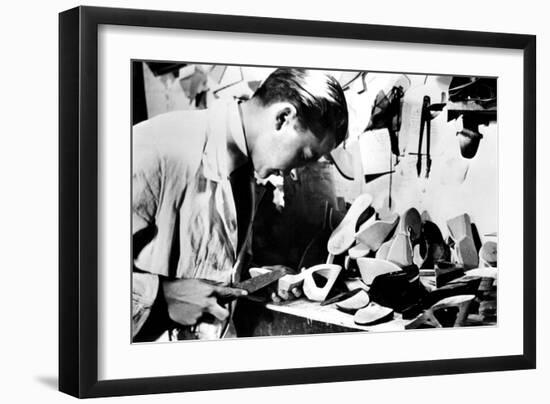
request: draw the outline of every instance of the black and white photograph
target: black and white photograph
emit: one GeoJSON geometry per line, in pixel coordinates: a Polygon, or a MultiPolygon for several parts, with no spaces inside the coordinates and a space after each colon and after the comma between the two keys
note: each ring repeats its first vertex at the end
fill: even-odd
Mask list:
{"type": "Polygon", "coordinates": [[[136,343],[362,332],[402,332],[459,327],[498,327],[497,304],[499,204],[498,116],[497,94],[498,78],[447,74],[333,70],[304,67],[234,65],[197,61],[136,60],[131,60],[131,246],[131,342],[136,343]]]}
{"type": "Polygon", "coordinates": [[[545,269],[550,219],[548,178],[550,141],[549,99],[544,89],[550,87],[550,26],[543,2],[486,2],[463,0],[457,4],[433,0],[377,2],[319,2],[231,0],[183,1],[108,0],[40,2],[8,2],[2,27],[2,213],[2,384],[1,403],[71,404],[80,399],[94,399],[94,403],[163,404],[336,404],[343,401],[420,404],[506,403],[547,396],[550,373],[550,324],[548,318],[550,271],[545,269]]]}
{"type": "Polygon", "coordinates": [[[536,242],[537,226],[536,148],[536,35],[452,27],[449,23],[416,26],[394,19],[355,23],[297,15],[293,18],[81,6],[59,14],[59,390],[79,398],[219,390],[223,401],[227,390],[313,384],[308,400],[316,400],[325,384],[368,380],[381,388],[377,395],[363,389],[372,400],[397,390],[377,379],[401,379],[404,398],[440,395],[464,385],[486,387],[479,373],[536,369],[536,242]],[[413,389],[422,377],[456,375],[456,383],[413,389]]]}

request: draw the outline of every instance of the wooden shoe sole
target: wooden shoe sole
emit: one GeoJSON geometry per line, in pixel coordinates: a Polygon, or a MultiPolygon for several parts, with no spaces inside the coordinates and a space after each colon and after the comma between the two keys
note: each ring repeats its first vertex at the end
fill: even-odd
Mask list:
{"type": "Polygon", "coordinates": [[[391,262],[384,260],[373,258],[365,258],[358,258],[357,263],[363,282],[368,285],[371,285],[375,278],[380,275],[394,272],[403,270],[400,267],[391,262]]]}
{"type": "Polygon", "coordinates": [[[439,310],[454,308],[459,309],[454,322],[453,327],[459,327],[464,325],[467,318],[469,309],[471,302],[475,299],[475,295],[458,295],[445,298],[436,303],[416,319],[404,327],[407,329],[415,329],[424,325],[428,325],[437,328],[442,328],[443,326],[438,319],[435,314],[439,310]]]}
{"type": "Polygon", "coordinates": [[[355,313],[356,311],[365,307],[370,303],[370,299],[367,292],[361,289],[352,296],[335,304],[337,308],[344,312],[349,313],[355,313]]]}
{"type": "Polygon", "coordinates": [[[359,241],[373,251],[378,250],[390,233],[396,226],[400,220],[399,216],[396,214],[387,219],[370,222],[366,222],[358,231],[355,235],[355,239],[359,241]]]}
{"type": "Polygon", "coordinates": [[[355,200],[339,225],[334,229],[328,241],[327,246],[328,252],[333,255],[338,255],[343,253],[351,247],[355,239],[354,236],[356,232],[355,229],[358,220],[361,215],[371,204],[373,200],[372,196],[368,194],[363,194],[356,198],[355,200]]]}
{"type": "Polygon", "coordinates": [[[324,301],[332,288],[342,268],[340,265],[330,264],[321,264],[309,268],[303,271],[301,275],[303,276],[303,291],[307,298],[313,301],[324,301]],[[313,275],[315,274],[324,278],[325,282],[323,286],[318,286],[313,275]]]}
{"type": "Polygon", "coordinates": [[[351,259],[357,259],[363,257],[364,257],[370,253],[371,249],[367,246],[360,242],[348,250],[348,254],[351,259]]]}
{"type": "Polygon", "coordinates": [[[393,316],[394,311],[390,308],[382,306],[374,302],[371,302],[365,307],[357,311],[354,316],[354,322],[359,325],[372,325],[376,324],[390,320],[393,316]]]}

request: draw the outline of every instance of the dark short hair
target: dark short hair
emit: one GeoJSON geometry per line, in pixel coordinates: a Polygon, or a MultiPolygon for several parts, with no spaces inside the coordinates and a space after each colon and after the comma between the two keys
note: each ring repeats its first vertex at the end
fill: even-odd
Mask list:
{"type": "Polygon", "coordinates": [[[267,106],[277,102],[286,101],[290,103],[296,108],[299,121],[303,127],[310,130],[318,137],[324,136],[326,129],[334,134],[336,146],[346,139],[348,128],[348,110],[343,90],[337,80],[325,72],[298,68],[279,68],[272,73],[267,78],[255,92],[253,98],[260,100],[263,105],[267,106]]]}

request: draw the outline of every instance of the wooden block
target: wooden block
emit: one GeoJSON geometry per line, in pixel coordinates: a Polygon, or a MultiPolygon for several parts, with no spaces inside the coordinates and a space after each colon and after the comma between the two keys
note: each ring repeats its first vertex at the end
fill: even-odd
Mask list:
{"type": "Polygon", "coordinates": [[[435,314],[436,311],[451,308],[457,308],[458,312],[454,322],[453,327],[459,327],[465,324],[471,302],[475,299],[475,295],[457,295],[455,296],[447,297],[437,302],[433,305],[421,315],[404,327],[407,329],[415,329],[421,327],[419,326],[428,325],[437,328],[443,327],[439,320],[437,318],[435,314]]]}
{"type": "Polygon", "coordinates": [[[399,266],[389,261],[372,258],[366,258],[358,258],[357,262],[362,279],[365,284],[371,285],[374,279],[378,276],[384,274],[403,270],[399,266]]]}
{"type": "Polygon", "coordinates": [[[467,269],[477,268],[479,264],[479,258],[473,239],[468,237],[463,237],[456,243],[454,248],[457,254],[458,263],[467,269]]]}
{"type": "Polygon", "coordinates": [[[396,226],[399,221],[399,216],[395,214],[386,219],[369,222],[368,221],[360,227],[358,231],[355,235],[356,240],[360,241],[364,245],[374,251],[378,250],[390,233],[396,226]]]}
{"type": "Polygon", "coordinates": [[[367,292],[359,288],[359,291],[352,296],[346,299],[336,303],[336,307],[342,311],[349,313],[354,313],[358,310],[363,308],[369,304],[370,300],[367,292]]]}
{"type": "Polygon", "coordinates": [[[378,259],[386,260],[392,243],[393,243],[393,239],[392,239],[383,243],[378,250],[374,256],[378,259]]]}
{"type": "Polygon", "coordinates": [[[360,242],[348,250],[348,254],[351,259],[357,259],[363,257],[365,257],[372,250],[369,247],[360,242]]]}
{"type": "Polygon", "coordinates": [[[382,322],[392,320],[394,311],[390,308],[382,306],[374,302],[371,302],[365,307],[357,311],[354,316],[354,323],[361,325],[369,325],[376,324],[382,322]]]}
{"type": "Polygon", "coordinates": [[[464,276],[464,267],[458,267],[454,266],[449,268],[442,268],[436,267],[435,270],[436,283],[436,287],[439,288],[443,286],[449,282],[460,277],[464,276]]]}
{"type": "Polygon", "coordinates": [[[360,216],[371,204],[373,199],[371,195],[367,194],[363,194],[358,197],[355,200],[341,222],[333,231],[328,241],[327,248],[329,253],[333,255],[338,255],[343,253],[349,249],[355,240],[355,227],[360,216]]]}
{"type": "Polygon", "coordinates": [[[294,293],[293,290],[297,289],[295,288],[301,289],[304,281],[304,274],[298,274],[294,275],[286,275],[279,279],[277,285],[278,296],[284,296],[285,294],[294,293]]]}
{"type": "Polygon", "coordinates": [[[311,300],[320,302],[326,299],[328,294],[332,288],[342,268],[340,265],[330,264],[321,264],[309,268],[303,271],[304,282],[303,285],[303,290],[307,298],[311,300]],[[318,275],[326,279],[323,286],[318,286],[314,278],[314,274],[318,275]]]}
{"type": "Polygon", "coordinates": [[[400,232],[396,234],[390,247],[386,259],[391,262],[401,267],[409,266],[414,264],[413,259],[413,252],[412,247],[411,240],[407,234],[400,232]]]}
{"type": "Polygon", "coordinates": [[[349,290],[362,289],[368,292],[369,288],[364,282],[361,278],[346,278],[348,279],[344,279],[344,283],[348,289],[349,290]]]}
{"type": "Polygon", "coordinates": [[[447,221],[447,225],[451,236],[455,241],[467,237],[473,240],[473,236],[470,217],[465,213],[455,217],[447,221]]]}

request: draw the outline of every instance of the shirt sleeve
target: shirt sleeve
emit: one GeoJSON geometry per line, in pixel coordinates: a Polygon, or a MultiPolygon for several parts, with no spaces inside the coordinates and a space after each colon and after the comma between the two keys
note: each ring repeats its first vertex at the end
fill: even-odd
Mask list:
{"type": "Polygon", "coordinates": [[[179,208],[186,197],[188,184],[193,180],[200,164],[205,137],[205,123],[204,114],[179,111],[159,115],[134,126],[132,136],[132,232],[139,248],[134,248],[134,265],[143,271],[164,276],[173,276],[178,262],[179,235],[181,231],[187,231],[187,225],[181,221],[179,208]]]}
{"type": "Polygon", "coordinates": [[[162,180],[162,171],[161,162],[153,146],[148,149],[146,145],[141,144],[134,147],[133,159],[132,192],[132,233],[135,234],[149,226],[155,225],[155,219],[159,205],[162,180]]]}
{"type": "MultiPolygon", "coordinates": [[[[159,206],[162,178],[162,170],[157,150],[148,138],[149,134],[146,126],[136,125],[133,130],[132,179],[132,220],[133,254],[135,258],[146,244],[150,242],[156,232],[156,217],[159,206]]],[[[134,271],[132,275],[132,338],[138,333],[148,317],[158,291],[159,277],[155,274],[138,272],[134,271]]]]}
{"type": "Polygon", "coordinates": [[[159,286],[159,277],[153,274],[137,272],[133,272],[132,277],[132,338],[135,337],[149,316],[152,306],[156,298],[159,286]]]}

